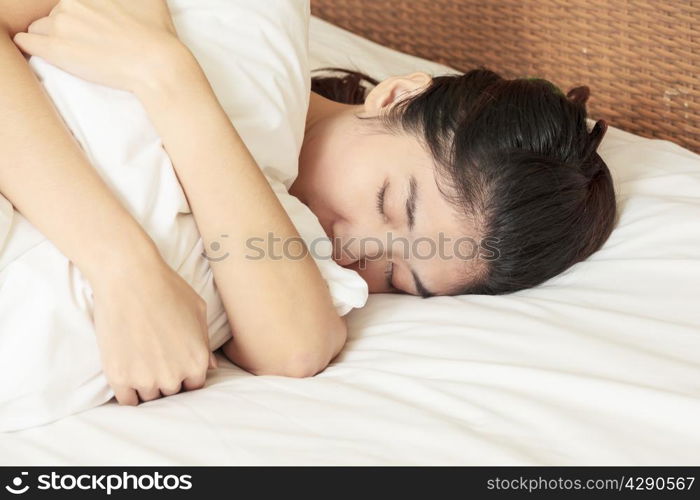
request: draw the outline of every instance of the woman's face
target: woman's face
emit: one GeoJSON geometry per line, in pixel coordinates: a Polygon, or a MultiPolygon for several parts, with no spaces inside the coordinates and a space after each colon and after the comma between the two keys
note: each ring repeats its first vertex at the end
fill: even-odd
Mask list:
{"type": "Polygon", "coordinates": [[[313,210],[333,244],[334,258],[340,265],[355,270],[367,281],[370,293],[385,292],[400,292],[424,296],[449,294],[453,289],[466,283],[474,272],[474,240],[464,241],[465,237],[476,238],[471,225],[458,217],[454,207],[439,193],[432,157],[413,136],[380,133],[373,121],[358,119],[355,115],[374,116],[384,107],[394,103],[401,92],[414,90],[430,82],[430,77],[423,72],[403,77],[392,77],[374,88],[363,105],[353,106],[333,102],[312,93],[306,134],[300,156],[299,175],[289,191],[313,210]]]}

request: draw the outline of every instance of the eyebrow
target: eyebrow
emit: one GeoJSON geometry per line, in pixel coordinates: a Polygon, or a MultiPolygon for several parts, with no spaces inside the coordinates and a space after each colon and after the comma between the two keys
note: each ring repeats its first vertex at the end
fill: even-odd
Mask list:
{"type": "Polygon", "coordinates": [[[406,212],[408,221],[408,227],[410,231],[413,231],[414,226],[415,222],[415,212],[417,197],[417,182],[414,176],[412,174],[409,178],[409,194],[406,200],[405,207],[406,212]]]}
{"type": "MultiPolygon", "coordinates": [[[[417,182],[414,176],[412,174],[409,178],[409,194],[406,201],[405,206],[408,222],[408,228],[412,233],[415,223],[415,219],[416,203],[418,198],[417,187],[417,182]]],[[[424,298],[428,298],[437,295],[425,287],[414,269],[410,267],[409,268],[414,280],[415,287],[419,294],[424,298]]]]}
{"type": "Polygon", "coordinates": [[[427,289],[423,284],[414,269],[410,268],[411,273],[414,279],[415,286],[419,294],[423,298],[428,298],[436,295],[436,294],[427,289]]]}

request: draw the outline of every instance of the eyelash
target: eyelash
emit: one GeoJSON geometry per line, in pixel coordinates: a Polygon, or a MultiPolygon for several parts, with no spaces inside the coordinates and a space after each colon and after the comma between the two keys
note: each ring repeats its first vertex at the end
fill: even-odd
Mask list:
{"type": "Polygon", "coordinates": [[[379,189],[376,196],[376,208],[381,216],[386,217],[384,210],[385,193],[388,185],[386,181],[379,189]]]}
{"type": "MultiPolygon", "coordinates": [[[[388,186],[388,182],[385,182],[379,189],[377,193],[376,200],[376,207],[379,214],[386,218],[384,211],[384,207],[385,193],[388,186]]],[[[383,274],[385,274],[387,287],[391,290],[397,290],[393,285],[393,262],[388,262],[388,267],[383,274]]]]}

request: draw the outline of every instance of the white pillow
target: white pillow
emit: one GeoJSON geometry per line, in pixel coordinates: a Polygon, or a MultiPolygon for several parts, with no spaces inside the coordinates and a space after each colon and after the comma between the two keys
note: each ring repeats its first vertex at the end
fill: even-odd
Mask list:
{"type": "Polygon", "coordinates": [[[308,58],[308,29],[310,9],[308,0],[281,0],[251,1],[209,0],[195,2],[191,0],[171,0],[169,4],[180,37],[191,49],[204,69],[222,105],[249,149],[262,169],[301,236],[309,246],[314,242],[312,255],[329,286],[334,304],[340,315],[346,315],[351,309],[363,307],[368,297],[367,283],[354,271],[340,266],[332,260],[332,246],[317,218],[311,210],[288,192],[298,173],[298,157],[302,145],[310,91],[310,74],[308,58]]]}
{"type": "MultiPolygon", "coordinates": [[[[327,251],[331,244],[314,214],[286,191],[296,177],[298,157],[302,143],[310,88],[308,61],[309,0],[235,0],[172,0],[169,4],[179,36],[197,57],[223,106],[307,244],[324,238],[327,251]]],[[[104,403],[113,396],[101,370],[92,321],[93,299],[91,288],[81,272],[0,195],[0,381],[0,431],[35,426],[104,403]]],[[[35,57],[29,62],[90,161],[119,198],[154,240],[166,261],[206,300],[211,349],[219,348],[231,335],[225,311],[218,295],[192,213],[162,143],[138,100],[131,94],[80,80],[35,57]]],[[[314,255],[340,315],[365,304],[368,286],[356,272],[342,267],[319,253],[314,255]]]]}

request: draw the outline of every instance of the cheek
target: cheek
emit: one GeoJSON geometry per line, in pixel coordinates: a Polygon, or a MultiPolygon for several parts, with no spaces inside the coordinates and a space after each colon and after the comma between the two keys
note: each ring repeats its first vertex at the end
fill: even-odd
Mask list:
{"type": "Polygon", "coordinates": [[[326,164],[320,176],[317,177],[317,181],[315,187],[318,196],[322,197],[326,202],[333,207],[334,211],[339,212],[346,216],[350,213],[352,213],[352,209],[357,207],[357,202],[353,202],[353,198],[357,195],[357,183],[358,179],[356,170],[353,168],[353,164],[347,160],[340,159],[336,161],[332,160],[326,164]]]}
{"type": "Polygon", "coordinates": [[[367,236],[368,231],[375,229],[381,218],[375,207],[376,203],[376,190],[380,183],[366,177],[356,170],[349,170],[345,172],[339,170],[333,175],[324,180],[322,196],[328,207],[332,209],[335,220],[339,222],[339,233],[347,237],[353,237],[367,236]]]}
{"type": "Polygon", "coordinates": [[[389,292],[389,287],[387,286],[385,273],[386,269],[386,262],[384,258],[379,260],[362,260],[346,267],[356,271],[367,282],[369,291],[371,293],[389,292]]]}
{"type": "Polygon", "coordinates": [[[363,143],[358,141],[354,143],[344,145],[340,148],[332,151],[326,159],[325,167],[323,175],[323,186],[341,204],[357,209],[359,204],[364,203],[371,196],[370,192],[377,189],[383,180],[383,175],[380,171],[381,166],[377,161],[377,156],[367,149],[363,143]]]}

